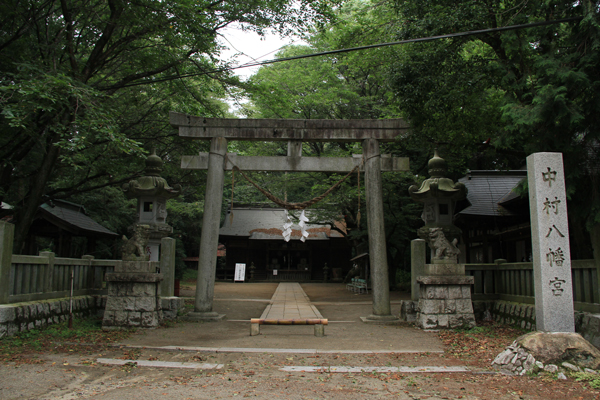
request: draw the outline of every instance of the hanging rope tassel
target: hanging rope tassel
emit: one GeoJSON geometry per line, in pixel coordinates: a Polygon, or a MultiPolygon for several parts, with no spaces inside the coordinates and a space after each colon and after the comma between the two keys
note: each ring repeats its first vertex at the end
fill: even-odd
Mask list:
{"type": "Polygon", "coordinates": [[[289,242],[292,232],[292,226],[293,224],[290,217],[287,208],[284,213],[284,221],[282,234],[285,241],[289,242]]]}
{"type": "Polygon", "coordinates": [[[305,210],[302,210],[301,214],[299,218],[299,225],[301,229],[301,236],[300,240],[304,243],[307,237],[308,239],[309,234],[306,229],[306,224],[309,220],[308,219],[305,215],[305,210]]]}
{"type": "Polygon", "coordinates": [[[360,176],[360,165],[357,170],[358,182],[358,210],[356,220],[358,229],[359,228],[360,230],[361,212],[360,213],[361,206],[361,195],[360,176]]]}

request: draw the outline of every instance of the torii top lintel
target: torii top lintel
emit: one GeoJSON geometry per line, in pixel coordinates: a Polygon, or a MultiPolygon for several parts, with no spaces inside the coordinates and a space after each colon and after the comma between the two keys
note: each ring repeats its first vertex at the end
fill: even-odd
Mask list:
{"type": "Polygon", "coordinates": [[[311,141],[356,142],[368,139],[376,139],[381,142],[387,142],[394,141],[396,137],[401,137],[409,131],[409,124],[402,119],[360,120],[335,120],[271,119],[240,119],[208,118],[192,116],[182,113],[170,112],[170,124],[174,127],[179,128],[179,136],[208,140],[214,137],[222,137],[229,140],[264,141],[286,141],[290,140],[311,141]]]}

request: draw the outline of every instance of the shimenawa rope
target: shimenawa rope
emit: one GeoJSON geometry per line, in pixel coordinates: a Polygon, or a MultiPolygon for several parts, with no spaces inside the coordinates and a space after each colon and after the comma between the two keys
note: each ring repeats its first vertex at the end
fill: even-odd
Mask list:
{"type": "Polygon", "coordinates": [[[251,179],[238,167],[234,165],[231,171],[239,171],[243,177],[271,201],[280,206],[288,210],[302,210],[311,206],[319,202],[329,195],[334,190],[356,171],[361,167],[358,165],[354,167],[351,171],[321,195],[307,201],[298,203],[290,203],[280,199],[261,187],[251,179]]]}

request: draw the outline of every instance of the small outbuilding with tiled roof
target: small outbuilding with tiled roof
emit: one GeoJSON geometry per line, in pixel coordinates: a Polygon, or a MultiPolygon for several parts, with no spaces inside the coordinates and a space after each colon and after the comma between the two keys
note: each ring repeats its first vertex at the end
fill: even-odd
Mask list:
{"type": "Polygon", "coordinates": [[[505,259],[511,262],[528,261],[531,255],[531,238],[528,199],[520,195],[516,189],[527,176],[527,170],[511,170],[505,171],[475,170],[458,180],[466,186],[468,191],[466,200],[455,215],[455,222],[462,230],[462,246],[461,262],[472,263],[489,263],[496,259],[505,259]]]}
{"type": "Polygon", "coordinates": [[[116,239],[119,235],[99,224],[87,215],[84,206],[61,200],[54,200],[43,204],[39,207],[34,221],[31,226],[26,241],[24,254],[37,254],[41,249],[36,237],[47,238],[51,240],[51,249],[59,257],[79,257],[85,254],[94,254],[97,239],[116,239]]]}

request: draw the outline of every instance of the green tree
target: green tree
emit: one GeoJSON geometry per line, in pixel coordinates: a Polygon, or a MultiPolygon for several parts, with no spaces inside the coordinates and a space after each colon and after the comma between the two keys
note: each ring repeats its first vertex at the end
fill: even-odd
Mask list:
{"type": "Polygon", "coordinates": [[[167,111],[174,109],[212,116],[222,115],[223,109],[216,100],[223,95],[223,85],[236,84],[235,79],[225,73],[205,75],[214,68],[219,48],[216,39],[220,29],[234,23],[259,32],[272,29],[285,33],[327,19],[330,1],[306,0],[293,7],[288,0],[267,0],[246,2],[174,1],[170,2],[147,0],[131,3],[115,0],[88,2],[73,0],[25,2],[10,0],[0,4],[0,101],[2,108],[0,118],[0,199],[16,204],[15,250],[19,251],[35,212],[46,196],[63,197],[127,181],[132,175],[130,166],[120,160],[139,156],[142,152],[141,144],[169,142],[167,147],[180,146],[167,132],[167,111]]]}
{"type": "MultiPolygon", "coordinates": [[[[398,51],[392,48],[382,48],[374,51],[345,53],[315,57],[273,64],[261,67],[257,73],[251,77],[245,89],[248,93],[253,107],[247,110],[247,116],[269,118],[342,119],[374,119],[398,116],[392,103],[393,98],[386,81],[389,60],[397,56],[398,51]]],[[[391,12],[389,7],[369,1],[355,1],[345,2],[337,12],[335,22],[312,32],[305,38],[309,45],[288,46],[277,54],[277,59],[363,45],[368,45],[391,39],[392,35],[388,22],[391,12]]]]}
{"type": "MultiPolygon", "coordinates": [[[[388,81],[391,65],[390,61],[403,57],[403,48],[386,47],[380,49],[321,56],[263,66],[248,82],[247,89],[252,106],[247,114],[252,117],[273,118],[286,118],[373,119],[399,117],[400,113],[388,81]]],[[[373,44],[393,40],[396,34],[395,13],[388,3],[365,1],[348,1],[339,8],[336,21],[312,32],[306,38],[308,45],[290,46],[282,50],[277,57],[288,57],[325,51],[373,44]]],[[[407,245],[414,234],[416,221],[420,212],[408,196],[407,188],[413,181],[411,174],[383,174],[388,257],[391,278],[395,278],[397,268],[408,268],[407,245]]],[[[357,252],[363,251],[367,241],[364,183],[359,191],[357,174],[353,175],[327,198],[313,208],[312,221],[333,225],[342,218],[348,231],[344,233],[357,252]],[[363,200],[359,207],[359,193],[363,200]]],[[[284,191],[290,201],[304,201],[321,194],[341,178],[339,174],[281,174],[279,182],[271,172],[265,183],[282,197],[284,191]]],[[[331,143],[304,143],[304,156],[347,157],[362,153],[361,144],[331,143]]],[[[414,149],[400,142],[382,145],[382,152],[405,157],[409,151],[422,152],[422,148],[415,144],[414,149]]],[[[285,148],[278,147],[276,153],[286,155],[285,148]]],[[[250,144],[244,146],[262,148],[263,144],[250,144]]],[[[261,174],[254,174],[260,179],[261,174]]]]}
{"type": "Polygon", "coordinates": [[[416,132],[437,142],[448,142],[447,149],[465,146],[454,152],[457,159],[479,159],[485,162],[475,167],[501,168],[522,166],[527,155],[534,152],[551,151],[562,152],[564,157],[571,227],[574,232],[586,225],[592,236],[597,258],[600,263],[600,209],[597,171],[599,138],[600,74],[600,32],[598,3],[588,0],[579,2],[557,1],[458,1],[450,3],[436,0],[424,1],[409,1],[395,0],[398,13],[399,38],[417,37],[582,16],[580,21],[502,32],[494,32],[407,47],[408,58],[395,66],[394,86],[402,108],[416,132]]]}

